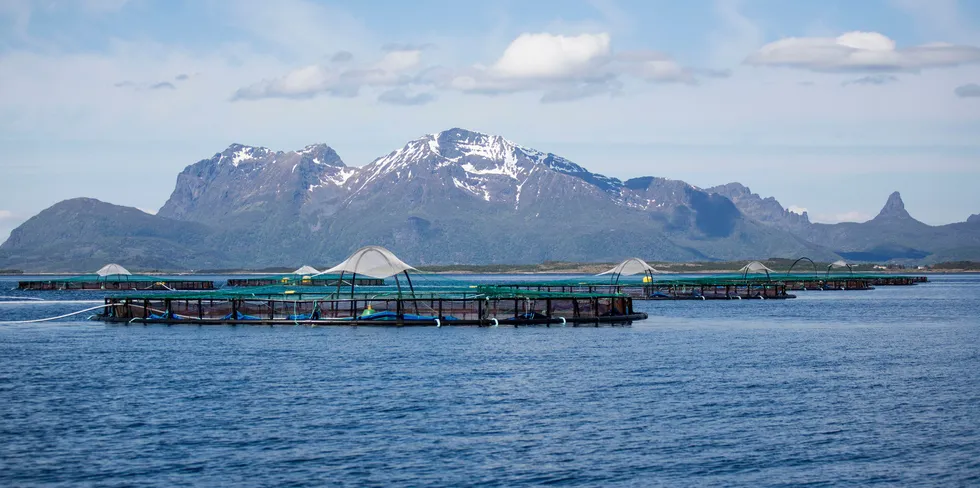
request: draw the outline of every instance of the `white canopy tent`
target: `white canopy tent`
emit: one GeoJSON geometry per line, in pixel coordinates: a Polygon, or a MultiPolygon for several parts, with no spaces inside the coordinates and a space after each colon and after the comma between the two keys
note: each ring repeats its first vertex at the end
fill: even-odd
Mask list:
{"type": "Polygon", "coordinates": [[[308,265],[304,265],[293,272],[292,274],[297,275],[309,276],[319,274],[320,272],[314,268],[308,265]]]}
{"type": "Polygon", "coordinates": [[[843,260],[838,260],[828,265],[827,272],[828,276],[832,268],[847,268],[852,275],[853,273],[852,266],[843,260]]]}
{"type": "Polygon", "coordinates": [[[125,268],[118,264],[112,263],[106,265],[99,269],[96,273],[99,277],[104,277],[116,275],[131,275],[131,273],[125,268]]]}
{"type": "Polygon", "coordinates": [[[387,278],[407,271],[416,269],[402,261],[390,251],[380,246],[367,246],[359,249],[341,263],[327,270],[321,272],[318,274],[335,274],[346,273],[359,274],[381,279],[387,278]]]}
{"type": "Polygon", "coordinates": [[[397,275],[404,274],[410,288],[414,292],[408,270],[418,271],[417,269],[405,263],[387,249],[379,246],[366,246],[357,250],[343,262],[327,270],[320,272],[319,275],[332,274],[339,274],[338,292],[342,282],[344,274],[352,274],[351,288],[352,295],[354,280],[358,274],[380,279],[395,277],[396,286],[401,289],[397,275]]]}
{"type": "Polygon", "coordinates": [[[765,273],[768,279],[770,272],[776,272],[758,261],[754,261],[749,263],[737,271],[742,274],[743,278],[747,276],[747,274],[752,273],[765,273]]]}
{"type": "Polygon", "coordinates": [[[633,257],[626,260],[611,269],[596,275],[596,276],[611,275],[611,279],[617,282],[621,276],[630,276],[638,274],[650,275],[661,272],[657,270],[640,258],[633,257]]]}

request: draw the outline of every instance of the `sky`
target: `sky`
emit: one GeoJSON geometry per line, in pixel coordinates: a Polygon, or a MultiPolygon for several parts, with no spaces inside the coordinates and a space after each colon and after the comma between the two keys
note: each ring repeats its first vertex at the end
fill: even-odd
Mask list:
{"type": "Polygon", "coordinates": [[[170,197],[178,171],[235,143],[292,151],[317,142],[331,145],[349,166],[362,166],[422,135],[456,127],[501,135],[522,145],[560,155],[596,172],[623,179],[648,175],[679,179],[702,188],[737,181],[819,222],[862,221],[874,217],[892,191],[900,191],[912,216],[932,225],[963,221],[980,207],[980,2],[947,0],[690,0],[391,1],[333,2],[306,0],[0,0],[0,241],[22,222],[60,200],[84,196],[154,212],[170,197]]]}

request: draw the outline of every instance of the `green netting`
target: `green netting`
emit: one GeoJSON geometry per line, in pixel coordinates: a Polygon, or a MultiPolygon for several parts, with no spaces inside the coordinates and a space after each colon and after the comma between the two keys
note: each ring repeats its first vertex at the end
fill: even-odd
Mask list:
{"type": "Polygon", "coordinates": [[[640,277],[621,278],[618,282],[608,279],[598,279],[591,277],[544,281],[523,281],[502,283],[497,286],[503,286],[527,288],[540,287],[593,287],[659,285],[728,285],[752,283],[757,284],[773,282],[802,281],[855,280],[874,280],[881,279],[910,280],[914,277],[888,274],[874,274],[826,273],[815,274],[811,273],[784,273],[756,274],[743,275],[739,273],[729,273],[698,276],[655,275],[651,281],[644,282],[640,277]]]}
{"type": "Polygon", "coordinates": [[[102,276],[95,274],[88,274],[61,278],[57,278],[33,280],[25,280],[25,282],[32,283],[77,283],[81,282],[88,283],[116,283],[137,282],[141,283],[162,282],[209,282],[212,280],[204,280],[191,277],[161,277],[145,275],[114,275],[102,276]]]}
{"type": "MultiPolygon", "coordinates": [[[[531,298],[539,299],[550,298],[586,298],[623,297],[627,295],[609,292],[597,293],[570,293],[524,290],[488,285],[471,285],[467,286],[415,288],[414,292],[405,287],[400,291],[392,286],[359,286],[354,288],[353,295],[354,299],[379,298],[402,299],[408,300],[443,299],[503,299],[512,298],[516,299],[531,298]]],[[[352,298],[351,287],[331,290],[327,287],[312,289],[279,285],[233,288],[204,292],[190,292],[156,293],[144,296],[131,294],[110,296],[110,298],[149,299],[223,299],[252,298],[293,301],[318,300],[342,300],[352,298]]]]}

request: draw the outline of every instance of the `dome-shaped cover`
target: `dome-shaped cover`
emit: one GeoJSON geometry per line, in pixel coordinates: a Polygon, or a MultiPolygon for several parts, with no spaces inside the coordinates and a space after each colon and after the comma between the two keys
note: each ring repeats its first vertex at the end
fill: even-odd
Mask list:
{"type": "Polygon", "coordinates": [[[104,266],[95,273],[99,276],[103,277],[115,275],[132,275],[129,271],[120,265],[112,263],[104,266]]]}
{"type": "Polygon", "coordinates": [[[299,275],[303,275],[305,276],[310,275],[314,275],[320,273],[319,271],[312,267],[307,265],[305,265],[297,269],[291,274],[299,275]]]}
{"type": "Polygon", "coordinates": [[[656,273],[660,273],[660,272],[641,259],[633,257],[626,260],[609,270],[598,274],[597,276],[612,274],[627,276],[639,274],[643,274],[647,272],[656,273]]]}
{"type": "Polygon", "coordinates": [[[389,250],[379,246],[366,246],[356,251],[342,263],[320,273],[325,274],[353,273],[381,279],[387,278],[407,270],[416,270],[415,268],[403,262],[389,250]]]}
{"type": "Polygon", "coordinates": [[[837,268],[850,267],[850,266],[846,261],[842,260],[838,260],[830,264],[829,267],[833,268],[837,268]]]}
{"type": "Polygon", "coordinates": [[[768,274],[770,272],[774,272],[774,270],[770,269],[760,262],[754,261],[749,263],[738,271],[744,273],[755,272],[759,273],[764,272],[768,274]]]}

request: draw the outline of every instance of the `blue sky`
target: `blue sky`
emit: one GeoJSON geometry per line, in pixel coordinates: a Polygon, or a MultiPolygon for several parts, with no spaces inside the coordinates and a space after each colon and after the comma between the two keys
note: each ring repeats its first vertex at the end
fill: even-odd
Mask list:
{"type": "Polygon", "coordinates": [[[980,207],[980,2],[947,0],[789,1],[766,0],[642,1],[377,1],[351,2],[228,0],[0,0],[0,240],[27,218],[62,199],[84,195],[153,212],[165,202],[181,168],[237,142],[288,151],[319,141],[332,145],[349,165],[363,165],[421,135],[457,126],[502,135],[521,144],[562,155],[594,171],[622,178],[650,175],[681,179],[702,188],[737,180],[789,207],[806,209],[816,221],[864,220],[874,216],[891,191],[900,190],[912,215],[933,225],[963,220],[980,207]]]}

